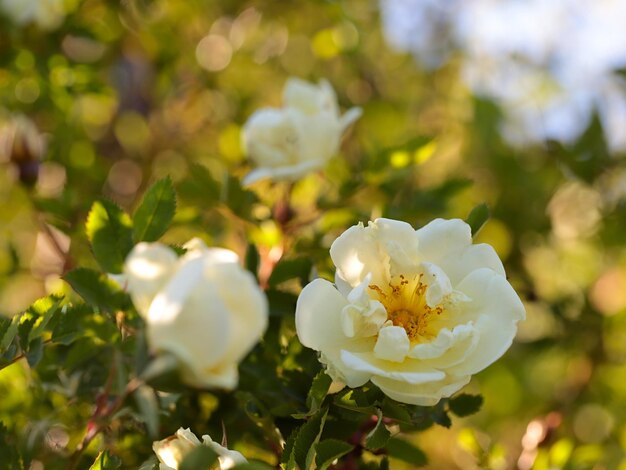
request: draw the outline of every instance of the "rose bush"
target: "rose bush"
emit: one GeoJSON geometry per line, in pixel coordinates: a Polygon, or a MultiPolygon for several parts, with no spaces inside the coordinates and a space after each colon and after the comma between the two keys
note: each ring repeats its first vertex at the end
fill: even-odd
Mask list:
{"type": "Polygon", "coordinates": [[[267,300],[252,275],[239,265],[237,255],[231,251],[219,248],[209,248],[197,238],[184,245],[188,252],[179,259],[169,246],[158,243],[140,243],[131,251],[125,262],[123,280],[137,310],[145,320],[148,342],[153,350],[173,354],[180,361],[183,380],[188,384],[200,387],[215,387],[230,389],[236,387],[238,380],[238,364],[259,340],[266,328],[268,319],[267,300]]]}
{"type": "Polygon", "coordinates": [[[230,450],[213,441],[209,435],[202,435],[202,442],[198,439],[196,435],[188,429],[180,428],[176,434],[165,439],[153,443],[153,449],[160,463],[159,470],[177,470],[184,459],[194,448],[203,445],[211,448],[218,456],[218,464],[213,467],[214,469],[225,470],[232,468],[238,464],[248,463],[244,456],[239,452],[230,450]]]}
{"type": "Polygon", "coordinates": [[[246,153],[257,167],[244,178],[244,185],[266,178],[271,178],[275,180],[294,180],[311,171],[322,168],[337,151],[344,131],[362,114],[360,108],[352,108],[343,115],[339,114],[336,96],[330,84],[323,79],[317,86],[299,79],[291,78],[286,83],[283,94],[284,107],[280,109],[264,108],[255,112],[249,119],[243,129],[243,146],[246,153]]]}
{"type": "Polygon", "coordinates": [[[509,347],[515,335],[517,322],[525,317],[524,306],[506,278],[502,263],[491,246],[484,244],[472,244],[471,228],[464,221],[436,219],[417,231],[407,223],[388,219],[378,219],[365,227],[361,223],[347,230],[331,245],[330,254],[336,268],[335,286],[324,279],[316,279],[304,288],[297,302],[296,325],[299,338],[304,345],[320,352],[320,359],[333,379],[350,387],[359,387],[370,380],[391,398],[409,404],[432,405],[454,393],[469,382],[471,375],[480,371],[498,359],[509,347]]]}

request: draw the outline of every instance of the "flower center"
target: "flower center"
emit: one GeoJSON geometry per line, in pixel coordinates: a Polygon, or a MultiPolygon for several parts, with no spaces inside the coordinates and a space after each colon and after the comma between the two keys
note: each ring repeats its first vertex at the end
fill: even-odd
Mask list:
{"type": "Polygon", "coordinates": [[[373,284],[368,286],[373,292],[374,297],[383,304],[387,312],[387,317],[394,325],[404,328],[410,340],[416,340],[421,337],[430,337],[434,335],[428,329],[428,324],[433,317],[440,315],[443,311],[443,306],[430,307],[426,301],[426,293],[428,286],[422,282],[423,273],[409,278],[403,275],[393,276],[387,286],[383,288],[373,284]]]}

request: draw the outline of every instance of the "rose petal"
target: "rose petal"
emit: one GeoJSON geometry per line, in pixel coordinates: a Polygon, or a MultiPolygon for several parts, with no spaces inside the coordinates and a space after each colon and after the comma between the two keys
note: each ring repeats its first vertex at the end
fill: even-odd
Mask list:
{"type": "Polygon", "coordinates": [[[423,276],[422,280],[428,287],[426,293],[426,303],[433,308],[437,306],[453,291],[450,280],[445,272],[439,267],[431,263],[423,262],[421,265],[423,276]]]}
{"type": "Polygon", "coordinates": [[[474,327],[480,332],[480,341],[475,350],[461,363],[449,370],[452,374],[460,375],[473,374],[485,368],[501,356],[510,346],[517,330],[517,322],[525,318],[525,308],[514,290],[504,277],[489,269],[480,269],[470,273],[456,288],[471,298],[456,315],[456,321],[460,323],[468,323],[473,320],[474,327]]]}
{"type": "Polygon", "coordinates": [[[449,254],[463,250],[472,244],[472,228],[460,219],[436,219],[416,231],[419,242],[419,250],[421,259],[435,264],[441,266],[440,261],[449,254]]]}
{"type": "Polygon", "coordinates": [[[448,255],[439,261],[439,265],[446,273],[450,279],[452,285],[456,285],[466,277],[470,272],[483,268],[488,268],[500,275],[505,277],[505,271],[501,261],[493,248],[487,244],[477,244],[467,247],[459,252],[448,255]]]}
{"type": "Polygon", "coordinates": [[[406,360],[401,363],[388,361],[380,359],[371,352],[353,352],[345,349],[341,351],[341,358],[345,366],[357,372],[366,373],[372,376],[379,376],[401,381],[410,384],[420,384],[444,379],[446,374],[440,370],[431,369],[415,360],[406,360]]]}
{"type": "Polygon", "coordinates": [[[430,343],[425,343],[414,346],[408,355],[409,357],[423,360],[424,367],[425,366],[446,371],[450,371],[452,367],[465,361],[476,349],[480,340],[480,332],[470,324],[466,325],[458,325],[451,331],[445,328],[441,330],[436,338],[430,343]]]}
{"type": "Polygon", "coordinates": [[[155,298],[150,307],[147,317],[147,331],[149,343],[157,350],[171,352],[189,369],[198,377],[202,377],[202,371],[213,368],[225,354],[230,336],[230,313],[220,298],[213,283],[203,283],[205,259],[196,257],[187,260],[182,264],[163,290],[155,298]],[[202,283],[202,288],[197,287],[202,283]]]}
{"type": "Polygon", "coordinates": [[[227,364],[240,362],[258,341],[267,327],[268,317],[268,306],[266,297],[260,290],[254,277],[237,264],[230,262],[233,258],[238,259],[236,255],[228,250],[214,248],[207,251],[205,259],[204,276],[204,281],[214,285],[220,299],[228,311],[230,326],[229,330],[228,347],[219,361],[227,364]]]}
{"type": "Polygon", "coordinates": [[[405,359],[410,347],[410,341],[404,328],[397,326],[386,326],[380,329],[377,341],[374,350],[376,357],[380,359],[396,362],[401,362],[405,359]]]}
{"type": "Polygon", "coordinates": [[[409,269],[415,271],[417,266],[417,247],[418,241],[413,228],[408,223],[387,219],[378,219],[365,227],[361,224],[351,227],[333,242],[330,251],[331,257],[337,269],[337,275],[347,282],[350,286],[355,287],[362,282],[366,275],[372,274],[372,283],[378,285],[386,285],[389,280],[389,276],[396,271],[400,274],[407,274],[409,269]]]}
{"type": "Polygon", "coordinates": [[[158,243],[144,243],[136,244],[125,260],[123,278],[124,286],[128,291],[138,312],[145,317],[152,301],[159,291],[166,283],[173,272],[178,259],[174,251],[165,245],[158,243]]]}
{"type": "Polygon", "coordinates": [[[442,380],[426,382],[418,385],[415,385],[401,381],[379,376],[375,376],[370,381],[380,388],[386,395],[395,400],[404,403],[422,406],[432,406],[439,402],[440,398],[445,398],[450,396],[459,390],[470,381],[470,376],[462,377],[447,376],[442,380]]]}
{"type": "Polygon", "coordinates": [[[296,180],[308,173],[322,167],[322,163],[317,161],[307,161],[295,165],[278,167],[273,168],[269,167],[263,167],[255,169],[246,175],[242,181],[242,186],[248,186],[258,181],[269,178],[277,180],[296,180]]]}
{"type": "Polygon", "coordinates": [[[303,289],[297,301],[295,317],[297,334],[300,341],[304,346],[320,351],[327,347],[337,347],[347,339],[342,331],[341,322],[341,311],[347,305],[347,301],[331,283],[322,279],[315,279],[303,289]]]}

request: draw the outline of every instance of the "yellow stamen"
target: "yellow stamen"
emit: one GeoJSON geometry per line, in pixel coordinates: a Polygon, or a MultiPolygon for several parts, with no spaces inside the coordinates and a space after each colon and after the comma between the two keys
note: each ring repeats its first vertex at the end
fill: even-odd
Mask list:
{"type": "Polygon", "coordinates": [[[372,296],[381,302],[387,311],[388,319],[396,326],[400,326],[405,329],[410,340],[417,341],[422,337],[431,337],[435,335],[427,329],[432,318],[441,314],[444,310],[442,306],[430,307],[426,302],[426,291],[428,286],[422,283],[423,274],[418,275],[407,279],[404,275],[394,276],[385,289],[373,284],[368,286],[372,292],[372,296]]]}

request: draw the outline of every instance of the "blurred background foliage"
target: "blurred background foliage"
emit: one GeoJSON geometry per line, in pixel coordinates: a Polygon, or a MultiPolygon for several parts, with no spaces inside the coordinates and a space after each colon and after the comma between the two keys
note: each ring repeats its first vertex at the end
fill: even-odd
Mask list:
{"type": "MultiPolygon", "coordinates": [[[[67,0],[55,22],[17,24],[7,15],[0,16],[0,314],[9,318],[50,292],[75,296],[60,276],[76,266],[96,267],[84,230],[85,217],[94,200],[105,195],[130,212],[150,182],[169,174],[178,193],[177,215],[163,241],[178,244],[199,235],[209,244],[230,247],[243,257],[250,239],[266,262],[261,268],[274,310],[283,307],[287,315],[312,266],[321,277],[333,278],[327,250],[334,238],[351,224],[381,216],[403,219],[418,227],[437,217],[465,217],[475,205],[486,201],[493,215],[476,240],[491,243],[502,257],[510,280],[526,303],[527,315],[513,347],[502,360],[473,378],[468,391],[482,393],[486,403],[476,416],[455,420],[451,429],[436,426],[414,437],[434,468],[626,469],[626,244],[626,170],[623,153],[609,152],[597,118],[576,142],[564,144],[555,141],[511,147],[500,135],[502,113],[497,104],[474,96],[460,78],[460,60],[455,56],[433,71],[423,68],[408,55],[394,52],[384,43],[377,4],[359,0],[335,1],[67,0]],[[313,174],[293,184],[289,217],[281,213],[285,187],[264,182],[244,190],[238,180],[250,169],[240,146],[241,126],[259,106],[279,105],[282,86],[289,75],[315,81],[325,77],[333,84],[343,109],[360,105],[364,112],[325,173],[313,174]]],[[[93,412],[93,402],[74,400],[80,380],[71,373],[40,382],[57,360],[83,362],[88,356],[63,357],[50,348],[35,370],[22,361],[0,370],[0,420],[19,437],[18,448],[39,460],[30,467],[36,469],[75,449],[93,412]]],[[[171,417],[162,426],[162,437],[182,426],[203,433],[218,400],[235,400],[234,396],[205,393],[187,397],[192,415],[171,417]]],[[[133,469],[150,455],[150,439],[135,429],[113,428],[101,438],[133,469]]],[[[245,437],[249,423],[230,424],[234,447],[251,457],[272,458],[270,453],[245,437]]],[[[110,364],[110,349],[94,349],[94,367],[88,369],[94,390],[105,382],[96,364],[110,364]]],[[[284,365],[313,358],[292,341],[284,352],[284,365]]],[[[271,332],[293,339],[293,326],[273,319],[271,332]]],[[[95,343],[118,333],[93,323],[95,343]]],[[[100,441],[87,451],[95,458],[100,441]]],[[[212,428],[218,441],[221,428],[212,428]]]]}

